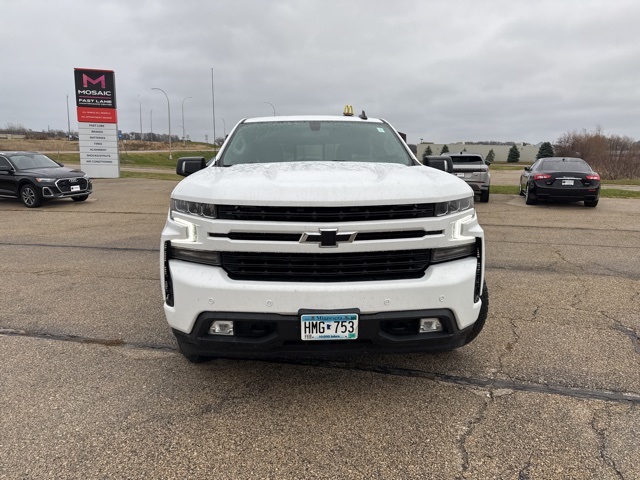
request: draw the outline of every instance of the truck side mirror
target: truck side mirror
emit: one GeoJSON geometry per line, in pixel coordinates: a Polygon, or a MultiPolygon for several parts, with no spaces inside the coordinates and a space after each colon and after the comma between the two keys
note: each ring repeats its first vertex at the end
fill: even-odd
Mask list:
{"type": "Polygon", "coordinates": [[[204,157],[183,157],[178,159],[176,169],[177,174],[185,177],[205,168],[206,166],[206,162],[204,157]]]}
{"type": "Polygon", "coordinates": [[[427,156],[423,158],[423,164],[430,167],[445,171],[445,172],[452,173],[453,171],[453,163],[451,157],[445,156],[427,156]]]}

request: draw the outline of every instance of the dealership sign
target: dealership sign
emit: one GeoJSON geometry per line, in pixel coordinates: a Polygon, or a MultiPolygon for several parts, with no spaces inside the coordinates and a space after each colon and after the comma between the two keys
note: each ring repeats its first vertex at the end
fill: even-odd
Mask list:
{"type": "Polygon", "coordinates": [[[74,68],[77,116],[79,124],[79,137],[81,168],[92,177],[101,178],[119,178],[119,159],[117,129],[117,116],[115,86],[115,73],[111,70],[102,70],[74,68]]]}

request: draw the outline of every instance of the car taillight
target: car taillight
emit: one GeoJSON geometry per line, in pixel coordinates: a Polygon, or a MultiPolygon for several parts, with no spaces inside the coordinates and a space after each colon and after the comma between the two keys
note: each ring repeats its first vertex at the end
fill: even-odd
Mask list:
{"type": "Polygon", "coordinates": [[[534,180],[544,180],[551,179],[551,175],[549,174],[548,174],[539,173],[534,175],[534,180]]]}
{"type": "Polygon", "coordinates": [[[587,180],[596,181],[600,181],[600,176],[598,174],[595,174],[591,175],[587,175],[586,178],[587,180]]]}

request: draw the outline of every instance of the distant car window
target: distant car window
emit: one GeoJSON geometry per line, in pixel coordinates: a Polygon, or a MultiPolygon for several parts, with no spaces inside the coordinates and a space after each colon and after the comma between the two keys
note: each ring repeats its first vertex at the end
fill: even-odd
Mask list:
{"type": "Polygon", "coordinates": [[[454,164],[482,164],[484,163],[481,157],[476,155],[456,155],[451,157],[454,164]]]}
{"type": "Polygon", "coordinates": [[[591,172],[591,169],[587,163],[580,159],[554,159],[552,160],[545,160],[541,161],[540,166],[537,170],[550,171],[560,171],[591,172]]]}
{"type": "Polygon", "coordinates": [[[61,166],[48,157],[42,154],[31,154],[21,153],[8,156],[17,169],[21,170],[41,168],[56,168],[61,166]]]}
{"type": "Polygon", "coordinates": [[[294,162],[307,161],[346,161],[359,162],[412,164],[411,158],[402,142],[387,124],[381,123],[299,120],[301,121],[247,123],[241,124],[231,138],[219,161],[219,166],[229,166],[250,163],[294,162]]]}

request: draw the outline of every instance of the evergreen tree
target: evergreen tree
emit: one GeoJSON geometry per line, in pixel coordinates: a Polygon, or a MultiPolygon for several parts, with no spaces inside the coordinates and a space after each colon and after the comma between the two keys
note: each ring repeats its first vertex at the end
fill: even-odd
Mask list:
{"type": "Polygon", "coordinates": [[[440,154],[443,155],[447,153],[449,153],[449,149],[447,145],[445,143],[442,148],[440,154]]]}
{"type": "Polygon", "coordinates": [[[519,162],[520,158],[520,153],[516,145],[514,143],[510,149],[508,153],[507,162],[511,163],[515,163],[519,162]]]}
{"type": "Polygon", "coordinates": [[[432,150],[430,146],[428,144],[427,146],[424,153],[423,154],[423,158],[427,156],[431,156],[432,154],[432,150]]]}
{"type": "Polygon", "coordinates": [[[542,143],[536,156],[536,159],[545,158],[554,156],[554,151],[553,147],[550,142],[545,142],[543,143],[542,143]]]}
{"type": "Polygon", "coordinates": [[[490,164],[495,160],[495,154],[493,149],[490,149],[490,150],[487,155],[485,161],[485,163],[490,164]]]}

